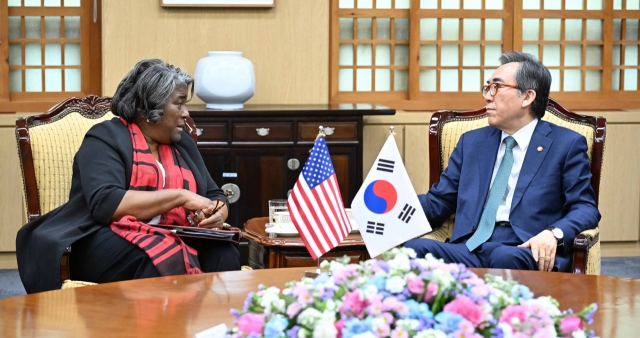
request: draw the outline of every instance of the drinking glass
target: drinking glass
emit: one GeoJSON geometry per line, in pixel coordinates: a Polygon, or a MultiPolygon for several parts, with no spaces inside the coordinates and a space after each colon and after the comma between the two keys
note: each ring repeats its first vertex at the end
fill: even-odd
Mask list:
{"type": "Polygon", "coordinates": [[[286,212],[288,211],[287,206],[287,200],[285,199],[271,199],[273,200],[269,200],[269,226],[273,226],[275,222],[275,218],[276,212],[286,212]]]}

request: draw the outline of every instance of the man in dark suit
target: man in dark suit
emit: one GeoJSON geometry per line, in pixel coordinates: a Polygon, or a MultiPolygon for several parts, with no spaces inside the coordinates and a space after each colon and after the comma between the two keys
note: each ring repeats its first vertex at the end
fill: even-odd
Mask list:
{"type": "Polygon", "coordinates": [[[501,56],[501,66],[492,75],[482,90],[490,126],[468,132],[462,135],[439,182],[433,185],[428,193],[418,196],[430,224],[438,224],[455,212],[456,222],[451,238],[445,243],[423,238],[408,241],[405,246],[414,249],[420,258],[429,253],[448,262],[462,263],[470,267],[522,269],[548,271],[568,271],[571,267],[571,245],[574,237],[582,231],[596,227],[601,216],[596,207],[594,192],[590,184],[591,177],[585,137],[573,131],[541,120],[544,115],[550,90],[551,76],[547,68],[530,54],[509,51],[501,56]]]}

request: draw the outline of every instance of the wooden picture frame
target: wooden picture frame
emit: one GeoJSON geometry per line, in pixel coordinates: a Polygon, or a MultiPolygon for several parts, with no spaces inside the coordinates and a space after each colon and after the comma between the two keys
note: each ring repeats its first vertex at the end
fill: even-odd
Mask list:
{"type": "Polygon", "coordinates": [[[160,0],[161,7],[260,7],[269,8],[275,6],[275,0],[160,0]]]}

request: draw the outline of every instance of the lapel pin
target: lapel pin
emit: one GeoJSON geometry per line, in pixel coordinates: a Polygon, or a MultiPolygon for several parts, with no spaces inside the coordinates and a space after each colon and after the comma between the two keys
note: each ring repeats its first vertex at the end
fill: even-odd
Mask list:
{"type": "Polygon", "coordinates": [[[540,147],[537,147],[537,151],[540,152],[542,152],[544,148],[542,146],[538,146],[540,147]]]}

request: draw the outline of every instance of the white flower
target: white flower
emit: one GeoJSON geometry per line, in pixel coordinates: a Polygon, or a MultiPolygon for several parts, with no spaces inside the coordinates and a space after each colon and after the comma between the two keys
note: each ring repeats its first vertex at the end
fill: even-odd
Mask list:
{"type": "Polygon", "coordinates": [[[314,327],[317,321],[319,321],[321,317],[322,313],[316,309],[310,307],[305,309],[298,315],[297,323],[307,327],[314,327]]]}
{"type": "Polygon", "coordinates": [[[286,307],[285,300],[283,299],[279,299],[277,300],[276,300],[271,303],[272,305],[272,310],[276,311],[280,313],[284,313],[285,311],[285,305],[286,307]]]}
{"type": "Polygon", "coordinates": [[[336,303],[333,299],[328,299],[326,302],[326,310],[329,311],[336,312],[338,308],[337,304],[336,303]]]}
{"type": "Polygon", "coordinates": [[[324,311],[321,315],[320,320],[316,322],[316,325],[313,331],[313,338],[329,338],[336,337],[338,333],[335,327],[334,323],[336,316],[335,312],[329,311],[324,311]]]}
{"type": "MultiPolygon", "coordinates": [[[[260,304],[264,309],[264,311],[266,315],[270,315],[272,310],[273,303],[279,300],[280,300],[278,296],[280,289],[276,287],[269,287],[268,289],[264,290],[264,293],[261,300],[260,299],[260,304]]],[[[284,309],[284,305],[282,305],[282,309],[284,309]]]]}
{"type": "Polygon", "coordinates": [[[453,276],[448,272],[440,270],[434,270],[433,272],[433,276],[436,281],[437,281],[439,285],[447,287],[455,282],[455,280],[453,276]]]}
{"type": "Polygon", "coordinates": [[[364,289],[362,293],[365,299],[370,300],[378,294],[378,290],[376,286],[372,284],[371,284],[364,288],[364,289]]]}
{"type": "Polygon", "coordinates": [[[382,327],[380,326],[387,325],[382,317],[380,317],[374,316],[376,317],[372,317],[372,322],[371,320],[372,326],[373,328],[382,327]]]}
{"type": "Polygon", "coordinates": [[[392,270],[398,271],[405,272],[409,271],[411,269],[410,264],[410,260],[408,255],[403,253],[398,253],[394,258],[389,261],[388,262],[388,263],[392,270]]]}
{"type": "Polygon", "coordinates": [[[370,331],[369,331],[362,333],[351,336],[354,338],[376,338],[376,336],[370,331]]]}
{"type": "Polygon", "coordinates": [[[572,333],[572,338],[586,338],[586,336],[584,332],[585,331],[575,331],[573,332],[572,333]]]}
{"type": "Polygon", "coordinates": [[[413,249],[409,248],[408,248],[403,247],[399,249],[400,251],[401,252],[405,254],[411,258],[415,258],[417,257],[416,253],[413,249]]]}
{"type": "Polygon", "coordinates": [[[400,327],[408,331],[411,330],[416,330],[419,325],[419,321],[414,319],[400,319],[395,322],[396,327],[400,327]]]}
{"type": "Polygon", "coordinates": [[[397,276],[393,276],[386,281],[385,289],[390,292],[394,294],[397,294],[402,292],[406,284],[406,281],[401,277],[397,276]]]}
{"type": "Polygon", "coordinates": [[[552,317],[561,315],[561,312],[556,305],[554,305],[551,299],[552,298],[548,296],[544,296],[535,299],[531,299],[525,302],[527,304],[536,305],[540,307],[544,310],[552,317]]]}
{"type": "Polygon", "coordinates": [[[513,333],[511,325],[510,327],[507,323],[500,323],[496,326],[501,329],[503,334],[502,338],[511,338],[513,337],[513,333]]]}
{"type": "Polygon", "coordinates": [[[413,337],[418,338],[447,338],[446,334],[441,331],[436,330],[432,329],[427,329],[419,332],[413,337]]]}
{"type": "MultiPolygon", "coordinates": [[[[329,263],[329,270],[332,271],[339,269],[344,268],[344,265],[334,260],[329,263]]],[[[322,264],[321,265],[322,267],[322,264]]]]}

